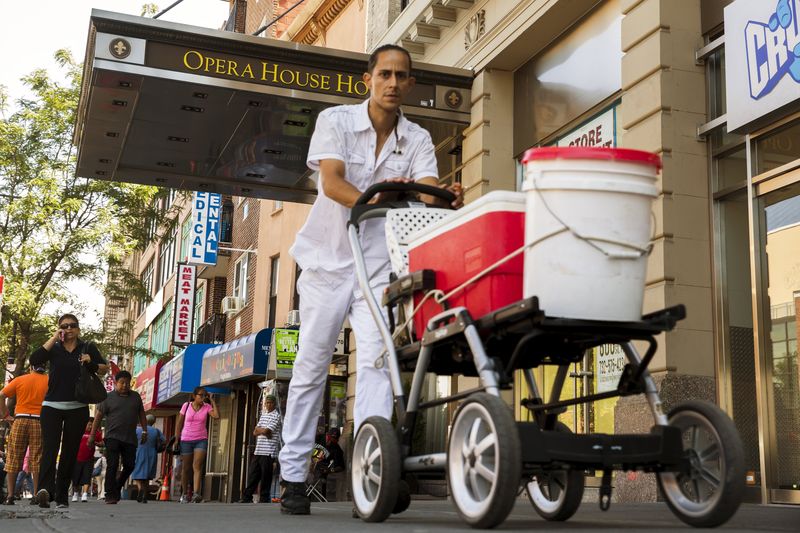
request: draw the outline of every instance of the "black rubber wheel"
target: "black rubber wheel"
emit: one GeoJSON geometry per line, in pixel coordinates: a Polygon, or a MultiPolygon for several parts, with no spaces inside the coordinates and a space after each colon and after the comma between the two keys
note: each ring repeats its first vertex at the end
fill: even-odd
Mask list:
{"type": "MultiPolygon", "coordinates": [[[[526,490],[529,500],[536,511],[541,517],[549,521],[566,521],[575,514],[581,504],[585,485],[585,475],[582,470],[570,469],[568,470],[553,470],[534,475],[526,485],[526,490]]],[[[558,421],[554,430],[563,433],[571,433],[569,427],[558,421]]]]}
{"type": "Polygon", "coordinates": [[[398,497],[398,489],[401,473],[401,456],[399,444],[394,429],[389,421],[380,417],[369,417],[361,426],[355,439],[351,467],[351,489],[356,512],[365,522],[380,522],[389,517],[395,507],[398,497]]]}
{"type": "Polygon", "coordinates": [[[501,398],[485,393],[476,393],[467,398],[456,413],[449,439],[447,455],[447,474],[449,490],[457,511],[463,520],[474,528],[492,528],[502,523],[513,508],[521,478],[521,456],[519,436],[511,409],[501,398]]]}
{"type": "Polygon", "coordinates": [[[743,447],[739,434],[730,418],[718,407],[708,402],[700,401],[687,401],[676,406],[668,415],[670,425],[680,428],[682,434],[684,451],[690,462],[690,474],[660,472],[657,477],[660,488],[671,511],[684,522],[695,527],[715,527],[724,523],[734,515],[742,500],[745,488],[745,472],[743,447]]]}
{"type": "Polygon", "coordinates": [[[398,514],[403,512],[409,508],[411,501],[410,487],[406,481],[401,479],[398,483],[398,494],[396,502],[391,514],[398,514]]]}

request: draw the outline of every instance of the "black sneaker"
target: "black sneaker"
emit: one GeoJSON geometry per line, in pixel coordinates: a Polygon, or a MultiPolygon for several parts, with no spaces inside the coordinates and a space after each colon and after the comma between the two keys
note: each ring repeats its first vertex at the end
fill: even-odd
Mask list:
{"type": "Polygon", "coordinates": [[[40,508],[50,509],[49,492],[45,489],[40,489],[36,495],[36,500],[40,508]]]}
{"type": "Polygon", "coordinates": [[[284,489],[281,499],[281,511],[283,514],[302,515],[306,515],[310,514],[310,499],[306,494],[306,487],[304,483],[300,482],[293,482],[281,481],[284,489]]]}

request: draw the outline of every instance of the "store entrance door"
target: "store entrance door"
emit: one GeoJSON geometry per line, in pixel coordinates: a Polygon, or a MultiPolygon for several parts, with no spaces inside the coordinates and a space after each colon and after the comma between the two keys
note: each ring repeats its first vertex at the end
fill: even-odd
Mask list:
{"type": "Polygon", "coordinates": [[[770,187],[761,187],[758,205],[762,247],[762,266],[765,301],[763,306],[764,338],[761,366],[763,373],[761,380],[768,412],[764,425],[769,436],[766,454],[770,474],[767,481],[770,492],[770,501],[774,503],[800,503],[800,396],[797,340],[800,335],[800,222],[800,168],[780,177],[781,187],[767,192],[770,187]]]}

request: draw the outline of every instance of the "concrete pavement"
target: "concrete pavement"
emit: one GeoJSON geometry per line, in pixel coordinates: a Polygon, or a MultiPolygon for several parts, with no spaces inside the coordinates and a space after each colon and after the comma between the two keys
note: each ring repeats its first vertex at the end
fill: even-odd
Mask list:
{"type": "MultiPolygon", "coordinates": [[[[164,531],[197,533],[270,532],[363,532],[400,531],[422,533],[433,531],[474,531],[462,523],[450,501],[413,501],[409,510],[380,524],[369,524],[351,518],[352,505],[348,503],[312,504],[311,516],[285,516],[280,513],[278,504],[228,504],[210,503],[182,505],[174,502],[151,502],[145,505],[130,501],[108,506],[101,502],[73,503],[68,510],[41,510],[22,502],[13,507],[0,507],[0,533],[95,533],[106,531],[117,533],[150,533],[164,531]]],[[[596,503],[584,503],[576,515],[567,523],[549,523],[538,517],[525,499],[519,499],[511,515],[498,531],[612,531],[649,532],[691,530],[671,514],[665,504],[614,504],[607,513],[601,512],[596,503]]],[[[728,531],[800,532],[800,507],[743,505],[731,521],[721,529],[728,531]]]]}

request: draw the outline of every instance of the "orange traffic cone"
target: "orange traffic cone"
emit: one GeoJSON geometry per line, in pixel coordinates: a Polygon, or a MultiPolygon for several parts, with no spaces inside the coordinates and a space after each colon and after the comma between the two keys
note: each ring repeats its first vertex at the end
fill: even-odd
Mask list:
{"type": "Polygon", "coordinates": [[[170,501],[169,487],[170,483],[170,479],[168,473],[163,480],[159,497],[159,501],[170,501]]]}

